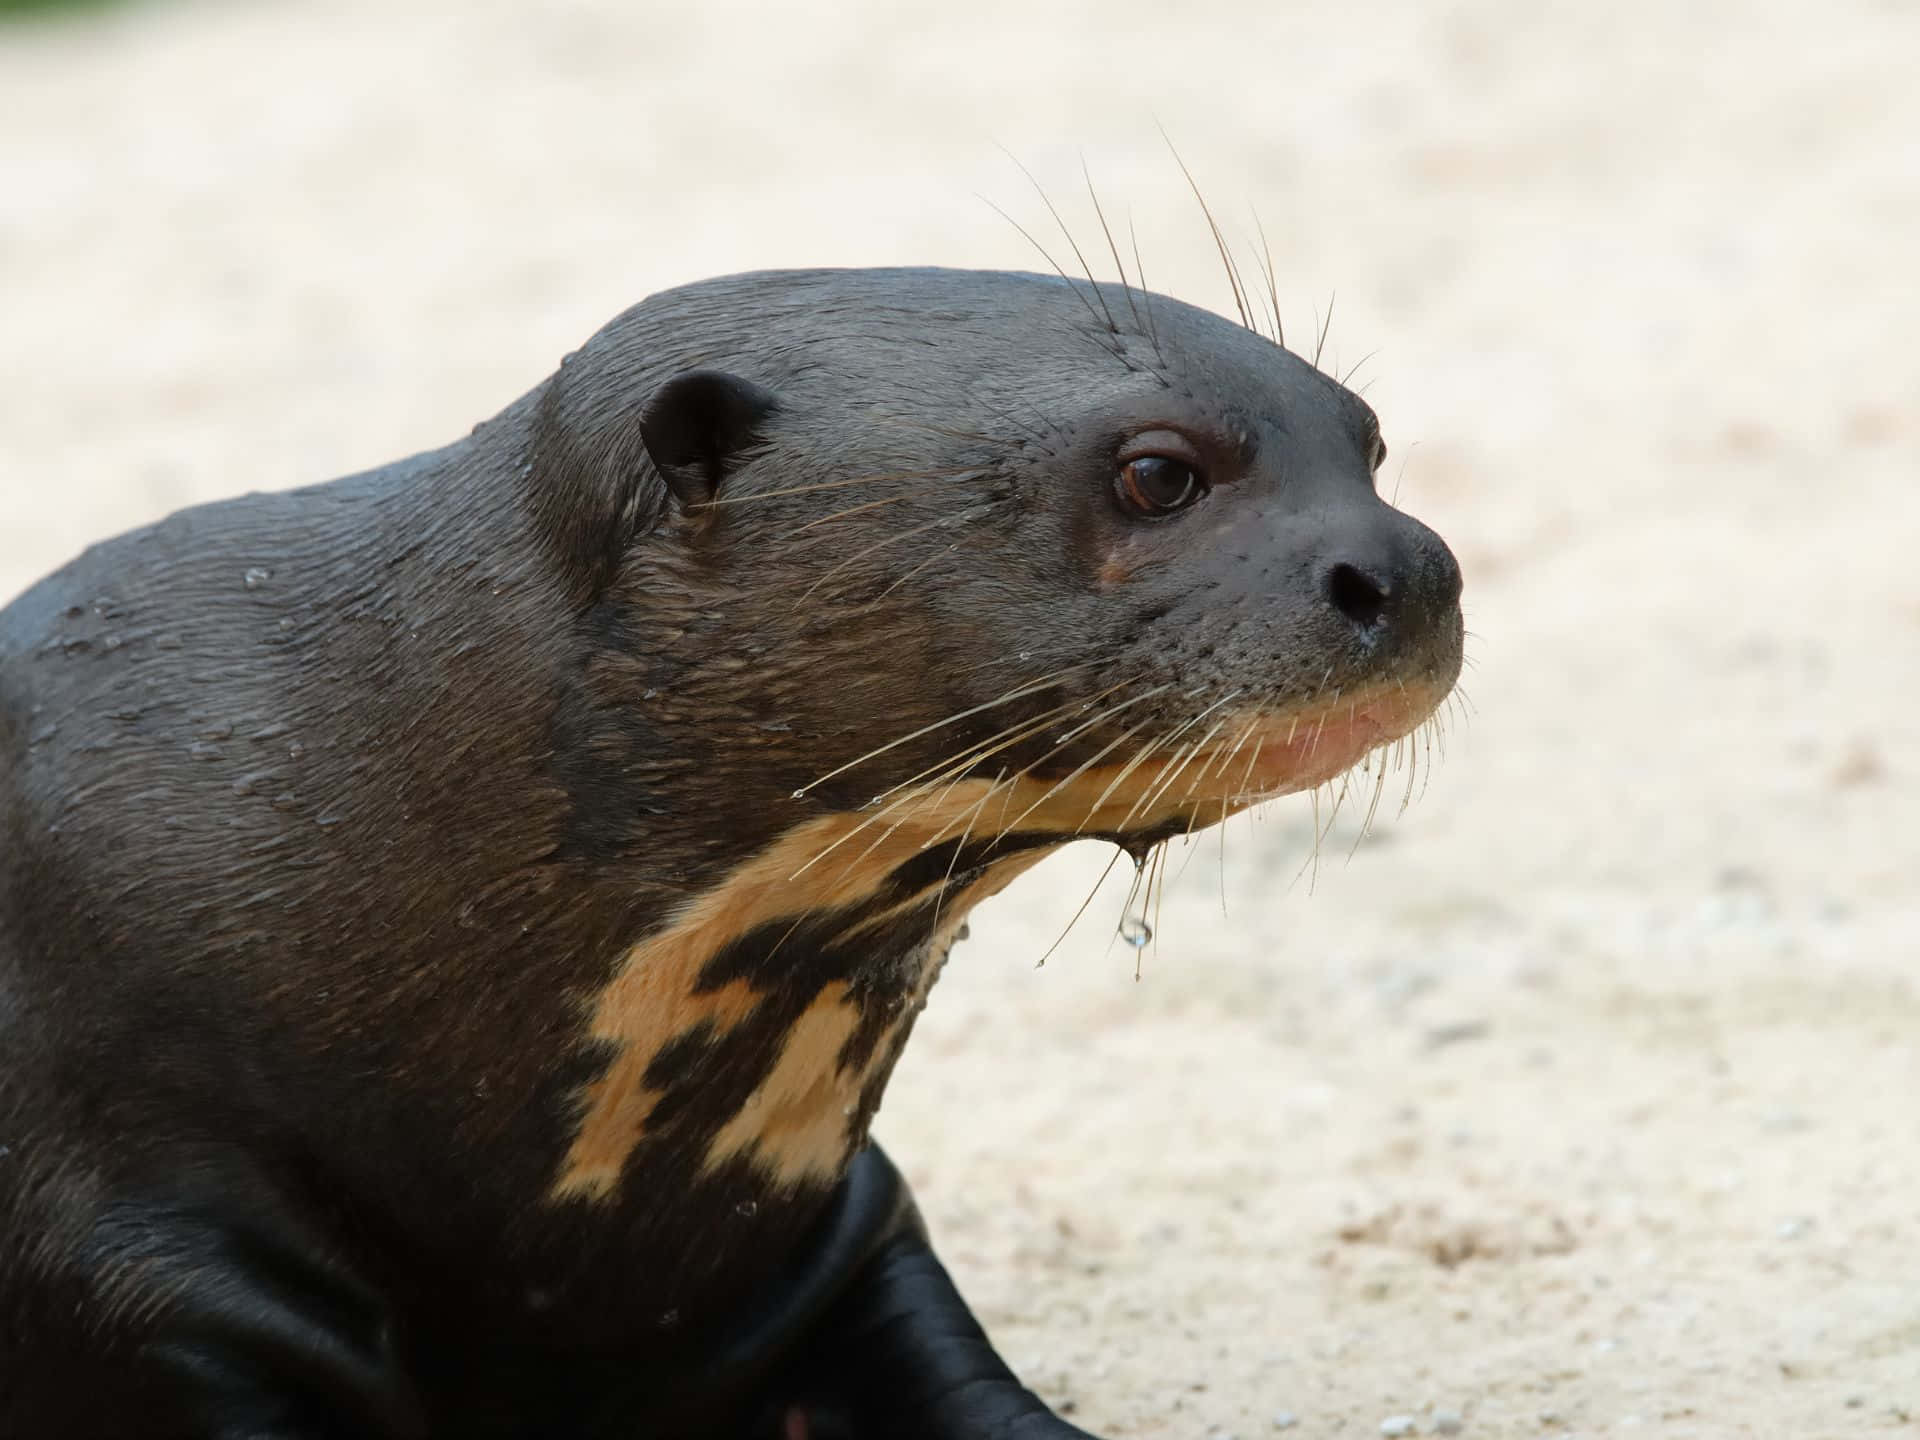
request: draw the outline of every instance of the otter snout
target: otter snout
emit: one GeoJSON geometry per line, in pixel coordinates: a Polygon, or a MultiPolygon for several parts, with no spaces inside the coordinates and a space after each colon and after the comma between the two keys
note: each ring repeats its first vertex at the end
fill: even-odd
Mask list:
{"type": "Polygon", "coordinates": [[[1426,525],[1384,504],[1374,504],[1328,522],[1313,579],[1316,595],[1354,637],[1371,651],[1410,655],[1458,645],[1462,580],[1457,562],[1443,540],[1426,525]]]}

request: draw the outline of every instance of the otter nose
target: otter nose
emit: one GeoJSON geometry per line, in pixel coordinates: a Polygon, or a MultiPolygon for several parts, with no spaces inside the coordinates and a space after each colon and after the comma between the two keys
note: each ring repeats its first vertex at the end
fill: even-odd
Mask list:
{"type": "Polygon", "coordinates": [[[1350,533],[1331,547],[1319,570],[1319,594],[1357,633],[1370,642],[1393,640],[1416,643],[1428,636],[1456,608],[1461,592],[1461,577],[1455,558],[1435,533],[1399,512],[1386,510],[1357,534],[1350,533]]]}

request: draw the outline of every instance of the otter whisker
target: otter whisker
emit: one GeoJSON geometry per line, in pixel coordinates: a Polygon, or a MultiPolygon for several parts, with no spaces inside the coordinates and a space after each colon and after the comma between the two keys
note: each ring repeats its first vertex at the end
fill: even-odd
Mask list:
{"type": "Polygon", "coordinates": [[[1265,273],[1275,326],[1274,344],[1285,347],[1284,328],[1277,291],[1277,273],[1264,227],[1257,210],[1250,206],[1260,241],[1265,273]]]}
{"type": "MultiPolygon", "coordinates": [[[[935,793],[931,786],[910,791],[829,845],[793,873],[796,878],[845,842],[853,839],[889,815],[904,809],[904,813],[872,839],[864,849],[850,859],[836,877],[836,883],[850,876],[861,863],[922,811],[940,804],[964,775],[963,766],[943,789],[935,793]]],[[[922,853],[945,838],[954,822],[950,820],[919,846],[922,853]]],[[[989,798],[999,782],[995,781],[986,793],[989,798]]]]}
{"type": "Polygon", "coordinates": [[[785,542],[816,528],[869,511],[916,498],[912,492],[904,492],[843,509],[807,522],[774,538],[778,541],[785,542]]]}
{"type": "Polygon", "coordinates": [[[1251,320],[1241,279],[1219,227],[1192,173],[1165,129],[1161,126],[1161,133],[1199,204],[1215,242],[1232,291],[1237,311],[1244,327],[1258,333],[1251,320]]]}
{"type": "MultiPolygon", "coordinates": [[[[1173,782],[1198,750],[1199,741],[1181,752],[1184,757],[1176,768],[1157,785],[1142,795],[1122,819],[1119,825],[1121,829],[1145,807],[1149,807],[1173,782]]],[[[1161,750],[1169,749],[1178,737],[1204,720],[1207,716],[1239,696],[1243,691],[1236,689],[1199,712],[1160,740],[1161,750]]]]}
{"type": "Polygon", "coordinates": [[[703,510],[757,503],[765,500],[884,481],[931,480],[951,479],[982,473],[968,468],[920,471],[883,472],[839,478],[798,486],[784,487],[734,496],[722,496],[703,502],[703,510]]]}
{"type": "Polygon", "coordinates": [[[1408,444],[1401,455],[1390,502],[1396,509],[1398,506],[1398,498],[1413,451],[1418,450],[1421,441],[1415,440],[1408,444]]]}
{"type": "MultiPolygon", "coordinates": [[[[1169,842],[1163,840],[1157,848],[1158,860],[1157,868],[1158,890],[1154,903],[1153,936],[1154,951],[1157,964],[1159,952],[1160,936],[1164,933],[1163,908],[1166,889],[1166,868],[1169,842]]],[[[1136,983],[1139,977],[1139,957],[1136,951],[1136,983]]]]}
{"type": "MultiPolygon", "coordinates": [[[[1106,696],[1134,682],[1130,678],[1115,684],[1087,699],[1074,698],[1039,715],[1005,728],[977,745],[952,755],[926,770],[881,792],[875,799],[883,800],[896,791],[915,784],[936,772],[945,773],[947,767],[957,759],[963,767],[974,764],[1049,728],[1064,715],[1083,712],[1106,696]],[[1021,732],[1009,739],[1001,739],[1018,727],[1021,732]]],[[[1097,723],[1102,716],[1088,724],[1097,723]]]]}
{"type": "MultiPolygon", "coordinates": [[[[966,778],[969,771],[985,760],[1034,738],[1050,728],[1060,717],[1056,714],[1012,731],[1002,731],[998,743],[985,746],[964,753],[957,759],[942,762],[943,767],[927,784],[937,784],[944,780],[958,781],[966,778]]],[[[1015,772],[1016,778],[1027,774],[1027,767],[1015,772]]],[[[889,791],[876,798],[883,800],[893,791],[889,791]]]]}
{"type": "MultiPolygon", "coordinates": [[[[877,797],[875,804],[900,791],[899,796],[843,835],[831,842],[794,872],[790,879],[795,879],[837,849],[905,806],[916,805],[923,807],[935,798],[928,791],[942,780],[963,778],[967,769],[994,753],[1018,743],[1050,725],[1050,719],[1026,725],[1019,733],[982,753],[974,753],[980,747],[970,747],[956,763],[951,757],[910,780],[902,782],[877,797]],[[929,786],[917,786],[915,782],[929,775],[935,776],[929,786]]],[[[913,816],[910,810],[854,859],[856,864],[913,816]]]]}
{"type": "MultiPolygon", "coordinates": [[[[1270,268],[1270,256],[1265,256],[1264,252],[1256,251],[1254,257],[1257,262],[1254,273],[1260,280],[1268,296],[1270,312],[1277,316],[1279,307],[1276,278],[1270,268]]],[[[1276,337],[1267,337],[1260,331],[1257,322],[1254,328],[1266,338],[1274,339],[1275,343],[1279,343],[1276,337]]],[[[1258,299],[1250,293],[1249,298],[1251,302],[1258,299]]],[[[1256,213],[1255,220],[1257,225],[1259,220],[1256,213]]]]}
{"type": "MultiPolygon", "coordinates": [[[[858,586],[878,579],[888,573],[886,564],[862,565],[882,550],[930,529],[957,528],[982,520],[1001,502],[997,496],[965,510],[934,518],[916,529],[886,538],[841,560],[803,593],[798,603],[804,602],[815,588],[839,572],[847,571],[833,595],[845,607],[845,615],[871,614],[908,579],[967,544],[982,542],[987,536],[978,530],[963,533],[943,549],[938,549],[892,579],[878,592],[859,600],[848,599],[848,593],[858,586]]],[[[801,543],[803,547],[835,543],[840,537],[825,532],[801,543]]],[[[768,596],[789,593],[798,585],[761,587],[760,593],[768,596]]]]}
{"type": "MultiPolygon", "coordinates": [[[[1096,324],[1113,330],[1111,315],[1104,317],[1081,292],[1079,283],[1072,278],[1030,232],[996,203],[984,196],[977,196],[1011,225],[1034,247],[1081,301],[1096,324]]],[[[1094,293],[1098,299],[1097,286],[1094,293]]],[[[1104,299],[1100,303],[1104,310],[1104,299]]],[[[1019,164],[1016,158],[1013,163],[1019,164]]]]}
{"type": "Polygon", "coordinates": [[[1311,865],[1311,874],[1309,880],[1309,894],[1313,893],[1317,880],[1319,849],[1321,836],[1320,797],[1321,786],[1316,785],[1310,793],[1310,802],[1313,831],[1313,841],[1308,859],[1294,878],[1294,884],[1311,865]]]}
{"type": "Polygon", "coordinates": [[[1181,837],[1186,853],[1180,868],[1174,873],[1175,884],[1183,877],[1186,870],[1192,863],[1200,848],[1194,841],[1195,830],[1198,828],[1200,811],[1197,806],[1194,811],[1188,818],[1187,828],[1181,837]]]}
{"type": "Polygon", "coordinates": [[[1364,818],[1349,855],[1350,861],[1371,831],[1387,778],[1387,771],[1384,760],[1376,773],[1373,793],[1364,818]]]}
{"type": "Polygon", "coordinates": [[[1209,756],[1208,761],[1197,770],[1187,789],[1182,796],[1183,801],[1191,797],[1206,777],[1207,772],[1218,760],[1219,752],[1205,749],[1211,741],[1227,723],[1224,719],[1217,722],[1198,743],[1201,751],[1209,756]]]}
{"type": "Polygon", "coordinates": [[[1089,265],[1070,229],[1066,226],[1054,203],[1027,166],[1003,146],[1002,150],[1024,174],[1052,216],[1080,263],[1095,297],[1105,318],[1107,330],[1116,336],[1120,333],[1089,265]]]}
{"type": "MultiPolygon", "coordinates": [[[[1150,815],[1154,803],[1170,788],[1172,783],[1200,751],[1204,742],[1196,739],[1175,751],[1175,766],[1149,789],[1136,804],[1135,810],[1150,815]]],[[[1130,810],[1128,818],[1134,813],[1130,810]]]]}
{"type": "Polygon", "coordinates": [[[952,527],[991,511],[991,506],[977,506],[953,514],[941,515],[876,542],[865,549],[847,557],[830,567],[803,592],[796,604],[796,608],[806,603],[822,584],[853,565],[870,558],[881,550],[935,529],[952,527]]]}
{"type": "Polygon", "coordinates": [[[1041,968],[1065,940],[1086,912],[1095,897],[1103,886],[1124,850],[1116,845],[1109,861],[1065,928],[1036,962],[1035,968],[1041,968]]]}
{"type": "Polygon", "coordinates": [[[793,792],[795,798],[867,761],[942,728],[1052,687],[1067,675],[1090,667],[1097,662],[1088,661],[1058,669],[1034,681],[1028,682],[991,700],[962,710],[868,751],[853,760],[849,761],[793,792]]]}
{"type": "Polygon", "coordinates": [[[1324,317],[1319,324],[1319,331],[1311,361],[1314,368],[1319,369],[1322,356],[1327,340],[1337,298],[1337,292],[1330,294],[1329,304],[1324,317]]]}
{"type": "MultiPolygon", "coordinates": [[[[1205,716],[1196,716],[1183,723],[1167,734],[1156,738],[1149,746],[1147,753],[1155,756],[1166,753],[1177,739],[1205,716]]],[[[1115,830],[1124,831],[1126,827],[1142,810],[1157,791],[1157,787],[1150,785],[1142,793],[1118,823],[1115,830]]]]}
{"type": "Polygon", "coordinates": [[[1133,318],[1136,331],[1142,329],[1142,319],[1134,300],[1133,293],[1112,232],[1108,224],[1091,178],[1090,170],[1083,151],[1080,158],[1089,196],[1118,273],[1128,307],[1133,318]]]}
{"type": "Polygon", "coordinates": [[[1378,353],[1377,349],[1367,352],[1340,376],[1339,383],[1347,386],[1356,372],[1378,353]]]}
{"type": "Polygon", "coordinates": [[[1084,832],[1085,828],[1115,791],[1120,787],[1139,765],[1158,751],[1157,742],[1150,742],[1137,750],[1133,758],[1124,765],[1095,800],[1090,805],[1086,816],[1075,830],[1076,835],[1084,832]]]}
{"type": "Polygon", "coordinates": [[[1243,730],[1233,746],[1222,754],[1217,763],[1211,761],[1201,772],[1203,776],[1216,770],[1220,776],[1224,777],[1233,760],[1260,728],[1262,723],[1261,717],[1256,715],[1243,730]]]}
{"type": "MultiPolygon", "coordinates": [[[[1144,305],[1149,339],[1157,359],[1164,367],[1166,360],[1159,343],[1153,308],[1152,293],[1147,284],[1137,236],[1131,215],[1129,215],[1128,223],[1130,242],[1136,265],[1136,271],[1144,305]]],[[[1167,383],[1163,376],[1162,385],[1167,383]]]]}
{"type": "Polygon", "coordinates": [[[1018,825],[1061,790],[1094,766],[1109,753],[1151,722],[1151,717],[1139,726],[1124,732],[1101,748],[1051,786],[1007,826],[1003,827],[1000,836],[996,837],[996,843],[1007,834],[1017,830],[1018,825]]]}
{"type": "Polygon", "coordinates": [[[930,938],[938,936],[941,908],[957,864],[979,815],[992,795],[1005,779],[1004,769],[996,778],[993,785],[983,793],[969,815],[966,826],[959,837],[935,898],[930,927],[930,938]]]}
{"type": "MultiPolygon", "coordinates": [[[[1111,954],[1112,946],[1124,932],[1129,920],[1135,913],[1135,900],[1140,894],[1147,875],[1147,869],[1150,853],[1146,856],[1130,852],[1134,861],[1134,873],[1121,908],[1121,919],[1109,941],[1107,953],[1111,954]]],[[[1139,977],[1136,951],[1136,982],[1139,977]]],[[[1141,908],[1144,911],[1144,901],[1141,908]]]]}
{"type": "Polygon", "coordinates": [[[1263,735],[1257,738],[1241,782],[1241,792],[1245,793],[1251,785],[1251,778],[1258,764],[1265,737],[1263,735]]]}
{"type": "Polygon", "coordinates": [[[1226,834],[1229,818],[1227,797],[1223,794],[1221,801],[1221,815],[1217,825],[1219,862],[1219,876],[1220,894],[1223,919],[1227,917],[1228,909],[1226,875],[1227,871],[1226,854],[1226,834]]]}
{"type": "Polygon", "coordinates": [[[1414,798],[1416,780],[1419,775],[1419,766],[1423,745],[1427,742],[1433,722],[1430,717],[1407,740],[1407,781],[1398,811],[1399,816],[1405,815],[1414,798]]]}
{"type": "MultiPolygon", "coordinates": [[[[1315,726],[1313,736],[1309,746],[1306,759],[1311,760],[1316,755],[1319,743],[1323,737],[1330,717],[1324,711],[1315,726]]],[[[1336,687],[1326,709],[1337,704],[1345,687],[1336,687]]]]}
{"type": "Polygon", "coordinates": [[[964,541],[965,537],[926,557],[892,581],[889,585],[861,607],[860,613],[878,606],[896,591],[938,560],[956,551],[964,541]]]}
{"type": "Polygon", "coordinates": [[[944,438],[970,441],[1004,450],[1018,448],[1004,437],[906,417],[875,417],[872,423],[880,427],[911,430],[944,438]]]}
{"type": "MultiPolygon", "coordinates": [[[[1055,743],[1046,751],[1018,773],[1020,775],[1029,775],[1033,768],[1047,759],[1070,743],[1081,734],[1108,721],[1115,715],[1134,704],[1152,698],[1167,687],[1162,686],[1135,696],[1117,704],[1107,707],[1071,730],[1065,735],[1057,738],[1055,743]]],[[[995,843],[1011,831],[1013,825],[1016,825],[1042,803],[1063,784],[1075,776],[1071,774],[1053,787],[1010,825],[1006,819],[1006,809],[1010,807],[1010,792],[1008,802],[1003,804],[1000,828],[995,843]]],[[[1123,734],[1119,738],[1122,742],[1129,735],[1138,731],[1139,726],[1123,734]]],[[[1117,685],[1109,688],[1103,695],[1122,687],[1117,685]]],[[[1095,700],[1102,698],[1096,695],[1095,700]]],[[[1093,760],[1099,759],[1097,754],[1093,760]]],[[[1122,682],[1123,685],[1132,682],[1122,682]]],[[[1045,725],[1037,728],[1047,728],[1045,725]]]]}

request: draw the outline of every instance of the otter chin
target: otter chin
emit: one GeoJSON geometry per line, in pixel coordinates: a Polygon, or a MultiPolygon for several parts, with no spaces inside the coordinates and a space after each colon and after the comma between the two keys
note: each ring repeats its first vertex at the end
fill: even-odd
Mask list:
{"type": "Polygon", "coordinates": [[[205,505],[93,547],[0,610],[0,1434],[63,1440],[453,1436],[758,1440],[806,1434],[1077,1437],[1001,1363],[939,1263],[905,1185],[868,1134],[890,1076],[968,913],[1059,847],[1090,837],[1138,852],[1274,796],[1317,787],[1415,732],[1447,697],[1461,666],[1460,570],[1441,538],[1377,494],[1382,426],[1360,397],[1266,335],[1144,289],[1017,273],[896,269],[760,272],[667,290],[623,313],[501,413],[446,447],[322,485],[205,505]]]}

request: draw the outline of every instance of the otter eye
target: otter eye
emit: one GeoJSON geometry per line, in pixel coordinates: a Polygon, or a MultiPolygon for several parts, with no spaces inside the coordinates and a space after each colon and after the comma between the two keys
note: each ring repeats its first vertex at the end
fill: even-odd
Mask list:
{"type": "Polygon", "coordinates": [[[1199,470],[1187,462],[1160,455],[1148,455],[1135,458],[1122,465],[1116,477],[1116,494],[1123,507],[1132,513],[1145,517],[1166,516],[1188,507],[1206,493],[1208,487],[1199,470]]]}

